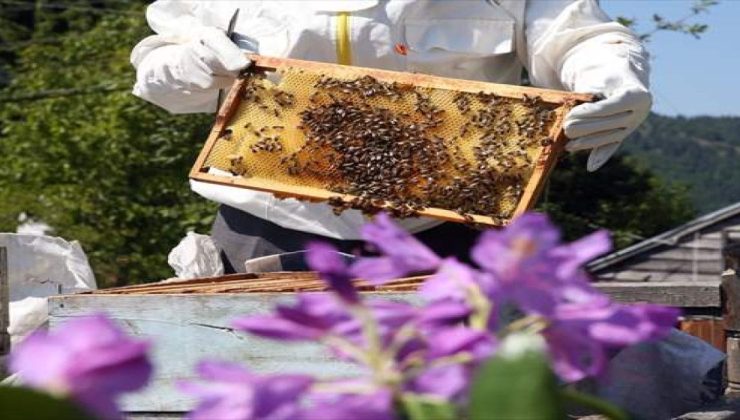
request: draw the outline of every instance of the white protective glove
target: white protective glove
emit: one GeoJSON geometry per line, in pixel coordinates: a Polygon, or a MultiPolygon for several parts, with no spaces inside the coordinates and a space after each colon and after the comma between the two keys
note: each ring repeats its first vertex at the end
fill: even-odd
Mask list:
{"type": "MultiPolygon", "coordinates": [[[[555,31],[548,46],[562,45],[568,49],[563,51],[550,47],[561,56],[559,75],[564,87],[570,91],[596,94],[604,98],[597,102],[581,104],[573,108],[566,117],[563,124],[565,135],[572,140],[564,147],[569,151],[592,149],[587,165],[587,171],[595,171],[605,163],[617,150],[621,142],[642,123],[649,113],[652,103],[652,97],[649,90],[650,63],[648,54],[638,37],[626,28],[612,21],[600,10],[595,2],[584,0],[570,5],[566,14],[558,18],[564,27],[555,31]],[[575,25],[573,16],[585,21],[575,25]]],[[[558,58],[550,57],[551,61],[558,58]]]]}
{"type": "Polygon", "coordinates": [[[643,86],[633,86],[626,88],[619,88],[608,94],[605,99],[592,103],[586,103],[573,108],[564,121],[564,129],[566,136],[572,139],[565,147],[569,152],[592,149],[587,165],[587,171],[594,171],[598,169],[616,152],[622,141],[640,125],[648,115],[652,104],[652,96],[643,86]]]}
{"type": "Polygon", "coordinates": [[[212,89],[221,89],[229,87],[238,75],[240,71],[248,66],[251,62],[246,57],[244,52],[233,43],[222,30],[210,27],[201,29],[197,34],[195,38],[186,44],[187,48],[184,52],[180,64],[180,80],[194,88],[203,90],[212,89]]]}
{"type": "Polygon", "coordinates": [[[154,35],[142,40],[132,51],[131,62],[137,69],[137,80],[132,93],[173,113],[216,112],[217,90],[229,87],[242,69],[246,68],[250,63],[244,52],[227,37],[224,31],[213,27],[198,27],[189,32],[185,41],[185,35],[169,36],[154,35]]]}

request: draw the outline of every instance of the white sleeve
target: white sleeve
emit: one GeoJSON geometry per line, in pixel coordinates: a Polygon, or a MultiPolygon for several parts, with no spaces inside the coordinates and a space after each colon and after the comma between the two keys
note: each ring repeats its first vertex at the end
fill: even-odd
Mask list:
{"type": "Polygon", "coordinates": [[[189,47],[187,43],[191,41],[194,34],[207,27],[194,15],[194,8],[200,7],[199,2],[171,0],[157,0],[147,8],[146,16],[149,25],[156,34],[148,37],[139,42],[132,51],[130,59],[132,64],[136,69],[136,81],[132,93],[173,113],[215,112],[218,93],[216,89],[200,87],[191,83],[185,83],[183,75],[189,47]]]}
{"type": "Polygon", "coordinates": [[[648,54],[635,34],[622,25],[611,20],[600,8],[595,0],[528,0],[525,16],[525,34],[529,61],[526,65],[533,84],[537,86],[588,93],[603,93],[607,95],[616,88],[628,85],[641,87],[647,90],[649,83],[649,61],[648,54]]]}

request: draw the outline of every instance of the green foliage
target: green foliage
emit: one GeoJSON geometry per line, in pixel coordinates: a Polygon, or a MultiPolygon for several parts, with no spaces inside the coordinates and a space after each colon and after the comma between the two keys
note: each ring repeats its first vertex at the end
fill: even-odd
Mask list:
{"type": "Polygon", "coordinates": [[[689,195],[697,210],[704,213],[735,203],[740,199],[740,164],[740,117],[713,117],[673,118],[653,114],[647,120],[625,143],[625,150],[634,156],[640,164],[667,179],[686,184],[690,187],[689,195]]]}
{"type": "Polygon", "coordinates": [[[73,28],[91,26],[90,30],[79,32],[75,30],[59,36],[61,45],[33,44],[19,51],[10,86],[0,93],[0,98],[22,98],[26,92],[47,92],[48,97],[38,101],[0,100],[0,197],[0,231],[14,231],[19,213],[24,212],[53,226],[57,235],[80,241],[90,259],[101,286],[107,286],[165,278],[172,274],[166,263],[167,253],[188,230],[208,231],[216,206],[190,193],[186,176],[207,133],[213,117],[206,115],[174,116],[129,94],[134,78],[133,69],[128,62],[131,47],[148,32],[142,13],[104,15],[93,25],[85,19],[64,25],[73,28]],[[59,89],[89,89],[86,94],[56,95],[59,89]]]}
{"type": "Polygon", "coordinates": [[[583,236],[598,228],[607,228],[611,230],[617,247],[621,248],[641,239],[652,236],[690,220],[694,215],[693,207],[689,199],[686,187],[679,185],[666,183],[629,156],[617,155],[606,165],[596,172],[590,173],[585,170],[588,153],[566,155],[553,173],[540,202],[540,209],[549,213],[555,222],[564,230],[567,237],[573,240],[583,236]]]}
{"type": "Polygon", "coordinates": [[[545,355],[537,348],[526,348],[524,340],[520,344],[502,350],[482,366],[477,374],[471,387],[469,416],[471,420],[528,419],[555,420],[569,418],[565,412],[575,409],[580,410],[586,409],[591,413],[599,414],[610,420],[627,420],[628,416],[622,410],[599,398],[560,387],[545,355]]]}
{"type": "MultiPolygon", "coordinates": [[[[691,6],[688,14],[678,19],[674,20],[667,19],[660,15],[654,13],[651,19],[652,29],[639,35],[640,39],[644,41],[649,41],[654,34],[661,31],[675,32],[692,36],[697,39],[708,30],[708,25],[700,23],[689,23],[688,21],[703,13],[708,12],[711,7],[718,4],[719,0],[695,0],[694,4],[691,6]]],[[[616,21],[625,26],[632,28],[636,26],[638,22],[636,18],[617,17],[616,21]]]]}
{"type": "Polygon", "coordinates": [[[403,395],[401,403],[401,410],[404,414],[404,418],[411,420],[454,420],[458,418],[455,405],[448,401],[444,401],[433,398],[425,398],[421,395],[408,393],[403,395]]]}
{"type": "Polygon", "coordinates": [[[21,388],[2,386],[0,389],[0,418],[7,420],[25,420],[29,419],[38,420],[91,420],[92,418],[71,402],[51,397],[33,390],[21,388]]]}
{"type": "Polygon", "coordinates": [[[470,416],[471,420],[524,419],[557,420],[566,418],[555,377],[551,371],[548,363],[543,354],[535,351],[525,351],[518,355],[497,356],[485,363],[476,376],[471,389],[470,416]]]}

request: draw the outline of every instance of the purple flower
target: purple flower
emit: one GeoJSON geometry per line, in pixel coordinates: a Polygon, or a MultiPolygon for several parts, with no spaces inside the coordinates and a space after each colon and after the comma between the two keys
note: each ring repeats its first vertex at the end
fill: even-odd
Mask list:
{"type": "Polygon", "coordinates": [[[458,300],[439,300],[426,305],[419,310],[418,320],[420,327],[426,327],[447,326],[455,324],[460,324],[466,321],[471,314],[472,310],[469,305],[458,300]]]}
{"type": "Polygon", "coordinates": [[[560,233],[543,214],[528,213],[514,220],[510,226],[500,231],[488,231],[483,234],[472,251],[472,257],[476,263],[494,277],[495,286],[489,296],[498,300],[498,303],[513,302],[527,313],[534,313],[549,316],[557,305],[575,298],[582,300],[598,299],[600,294],[590,286],[588,278],[582,270],[582,264],[609,250],[611,246],[608,236],[605,232],[599,231],[572,243],[563,245],[559,243],[560,233]]]}
{"type": "Polygon", "coordinates": [[[224,362],[202,362],[196,367],[201,382],[180,382],[179,389],[183,392],[199,399],[197,407],[187,415],[189,419],[200,420],[209,420],[213,419],[228,420],[270,419],[275,420],[296,418],[299,408],[299,398],[313,383],[313,378],[303,375],[281,375],[261,376],[255,375],[238,365],[224,362]]]}
{"type": "MultiPolygon", "coordinates": [[[[492,356],[497,344],[494,337],[488,333],[475,330],[465,327],[459,326],[450,328],[444,328],[433,331],[425,337],[425,346],[417,345],[413,352],[407,351],[401,355],[408,359],[413,356],[423,355],[424,361],[423,369],[420,373],[412,375],[405,385],[407,391],[453,400],[457,400],[465,395],[475,370],[479,363],[492,356]]],[[[408,364],[407,360],[400,360],[402,364],[408,364]]]]}
{"type": "Polygon", "coordinates": [[[440,398],[455,401],[466,393],[472,378],[473,373],[470,367],[460,364],[449,364],[442,366],[431,367],[406,383],[406,391],[440,398]]]}
{"type": "MultiPolygon", "coordinates": [[[[326,293],[302,293],[297,296],[297,301],[293,306],[279,305],[274,315],[253,315],[237,318],[231,323],[234,328],[263,337],[290,341],[321,340],[329,336],[338,336],[359,346],[365,346],[362,325],[334,295],[326,293]]],[[[383,340],[388,340],[402,325],[414,321],[419,314],[418,310],[407,303],[377,299],[363,304],[377,323],[378,333],[383,340]]],[[[339,355],[348,356],[339,351],[339,355]]]]}
{"type": "Polygon", "coordinates": [[[279,305],[275,315],[251,315],[238,318],[232,322],[232,326],[236,329],[264,337],[282,340],[319,340],[331,332],[337,325],[351,321],[351,317],[344,306],[332,294],[324,293],[303,293],[298,295],[296,304],[292,306],[279,305]]]}
{"type": "Polygon", "coordinates": [[[488,230],[481,235],[471,253],[473,260],[481,267],[494,274],[502,281],[513,281],[520,272],[534,265],[539,265],[551,249],[559,243],[560,233],[549,221],[545,215],[534,213],[527,213],[518,217],[507,227],[501,230],[488,230]]]}
{"type": "Polygon", "coordinates": [[[396,418],[394,413],[393,400],[391,392],[387,390],[381,390],[368,394],[350,394],[328,395],[315,394],[311,400],[313,403],[298,416],[297,419],[308,420],[313,420],[317,419],[326,420],[345,420],[349,419],[364,420],[391,420],[396,418]]]}
{"type": "Polygon", "coordinates": [[[359,302],[359,296],[351,281],[352,275],[336,248],[328,244],[320,242],[312,242],[307,245],[307,262],[311,269],[317,271],[335,293],[346,302],[353,304],[359,302]]]}
{"type": "Polygon", "coordinates": [[[543,333],[547,343],[554,368],[561,378],[568,381],[576,381],[588,376],[597,376],[603,373],[608,351],[645,341],[659,339],[665,336],[676,323],[679,311],[673,308],[647,304],[637,305],[623,305],[614,303],[605,299],[586,303],[561,305],[557,308],[549,326],[543,333]]]}
{"type": "Polygon", "coordinates": [[[456,258],[447,258],[441,264],[437,272],[428,278],[422,285],[420,289],[420,294],[426,299],[430,301],[452,299],[464,301],[469,297],[469,289],[479,287],[478,276],[483,274],[465,264],[461,263],[456,258]]]}
{"type": "Polygon", "coordinates": [[[128,338],[120,328],[104,315],[95,315],[69,321],[54,331],[37,331],[13,349],[10,358],[10,369],[18,374],[22,381],[29,386],[61,396],[68,396],[82,405],[99,417],[106,419],[121,418],[115,402],[120,394],[140,389],[146,385],[152,373],[152,367],[147,356],[148,342],[128,338]]]}
{"type": "Polygon", "coordinates": [[[568,382],[574,382],[590,376],[597,376],[602,374],[606,366],[606,355],[605,348],[589,338],[587,335],[571,330],[565,325],[556,324],[545,330],[543,335],[547,343],[549,354],[553,368],[559,377],[568,382]]]}
{"type": "Polygon", "coordinates": [[[610,303],[561,305],[557,308],[554,319],[576,331],[583,331],[592,339],[605,345],[622,347],[645,341],[663,338],[676,324],[680,311],[675,308],[649,304],[624,305],[608,302],[610,303]]]}
{"type": "Polygon", "coordinates": [[[382,284],[390,280],[405,276],[411,273],[416,273],[434,270],[442,261],[439,257],[411,234],[395,225],[387,214],[379,213],[372,222],[362,227],[362,235],[365,241],[377,248],[383,255],[379,257],[362,258],[353,264],[351,270],[354,275],[367,280],[374,284],[382,284]]]}
{"type": "Polygon", "coordinates": [[[481,361],[491,356],[496,346],[496,342],[493,336],[490,334],[462,326],[442,329],[436,331],[428,337],[429,346],[427,354],[427,359],[431,361],[439,358],[452,356],[461,353],[465,353],[470,355],[474,361],[481,361]]]}
{"type": "Polygon", "coordinates": [[[610,251],[612,247],[610,236],[606,230],[599,230],[568,244],[562,245],[555,248],[551,251],[551,256],[562,259],[558,267],[558,276],[565,279],[577,275],[582,266],[597,257],[610,251]]]}

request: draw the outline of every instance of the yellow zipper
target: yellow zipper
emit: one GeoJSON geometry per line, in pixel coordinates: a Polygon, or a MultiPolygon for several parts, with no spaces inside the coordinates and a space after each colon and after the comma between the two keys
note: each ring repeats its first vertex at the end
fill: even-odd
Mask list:
{"type": "Polygon", "coordinates": [[[344,65],[351,65],[351,52],[350,29],[350,16],[349,12],[340,12],[337,14],[336,33],[336,43],[337,63],[344,65]]]}

